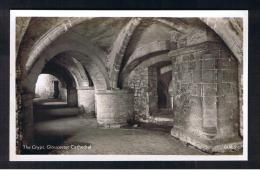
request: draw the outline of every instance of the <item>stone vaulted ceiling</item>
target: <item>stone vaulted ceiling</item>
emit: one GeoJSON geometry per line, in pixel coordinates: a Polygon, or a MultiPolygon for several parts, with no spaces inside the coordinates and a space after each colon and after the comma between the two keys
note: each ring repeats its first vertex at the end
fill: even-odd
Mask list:
{"type": "Polygon", "coordinates": [[[116,88],[120,72],[127,70],[125,67],[131,65],[135,67],[138,63],[142,62],[146,59],[146,55],[155,54],[157,55],[165,51],[175,48],[176,44],[171,42],[179,42],[180,40],[189,39],[187,46],[200,42],[201,37],[211,37],[205,34],[210,27],[212,33],[216,40],[217,35],[222,39],[238,59],[241,62],[242,54],[241,50],[242,46],[242,24],[240,19],[233,18],[229,19],[200,18],[115,18],[87,18],[45,17],[40,18],[34,17],[32,18],[17,18],[17,48],[19,48],[17,55],[17,62],[23,71],[29,71],[37,60],[37,56],[47,47],[58,38],[62,42],[62,37],[65,40],[74,39],[87,47],[86,50],[93,51],[96,56],[100,59],[107,71],[106,75],[109,79],[112,88],[116,88]],[[200,34],[198,39],[198,33],[200,34]]]}
{"type": "MultiPolygon", "coordinates": [[[[111,49],[112,44],[115,40],[120,31],[126,24],[131,18],[96,18],[94,19],[90,19],[77,25],[71,29],[68,33],[72,35],[76,34],[87,42],[91,42],[96,45],[102,49],[107,53],[109,53],[111,49]]],[[[168,38],[171,31],[176,31],[184,34],[188,32],[191,25],[201,25],[203,24],[194,18],[184,19],[160,18],[149,18],[143,19],[142,23],[138,27],[131,39],[132,44],[128,44],[128,48],[137,48],[135,47],[141,44],[144,44],[151,40],[155,40],[159,38],[162,39],[168,38]]],[[[18,55],[26,55],[35,42],[41,38],[48,30],[52,29],[58,25],[71,19],[72,18],[60,17],[46,17],[42,18],[35,17],[31,18],[17,18],[17,47],[19,47],[21,41],[21,46],[18,55]]],[[[230,32],[234,31],[234,39],[238,41],[242,38],[242,26],[241,19],[222,19],[217,21],[224,23],[229,21],[228,26],[232,28],[230,32]]],[[[225,32],[224,28],[225,24],[223,25],[219,25],[220,29],[215,28],[217,33],[225,35],[223,32],[225,32]]],[[[202,20],[214,29],[214,26],[212,21],[208,19],[202,18],[202,20]]],[[[126,55],[130,53],[127,48],[126,55]]]]}

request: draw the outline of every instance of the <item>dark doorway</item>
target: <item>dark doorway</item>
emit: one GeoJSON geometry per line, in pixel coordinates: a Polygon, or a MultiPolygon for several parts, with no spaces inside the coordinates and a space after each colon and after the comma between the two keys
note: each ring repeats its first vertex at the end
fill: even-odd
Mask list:
{"type": "Polygon", "coordinates": [[[158,84],[157,91],[158,89],[158,108],[167,108],[167,96],[165,96],[169,94],[165,94],[167,91],[167,89],[163,83],[164,82],[159,81],[158,84]]]}
{"type": "Polygon", "coordinates": [[[159,74],[158,77],[157,91],[158,95],[158,108],[161,109],[171,108],[171,101],[169,91],[169,86],[172,76],[172,75],[171,71],[170,71],[163,74],[159,74]]]}
{"type": "Polygon", "coordinates": [[[58,99],[59,97],[60,92],[59,91],[59,81],[54,81],[54,96],[53,94],[54,99],[58,99]]]}

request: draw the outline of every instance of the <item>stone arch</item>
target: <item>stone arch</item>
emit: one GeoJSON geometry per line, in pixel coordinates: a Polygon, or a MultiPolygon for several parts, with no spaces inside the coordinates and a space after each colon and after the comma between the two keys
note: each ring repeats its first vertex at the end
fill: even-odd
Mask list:
{"type": "MultiPolygon", "coordinates": [[[[50,97],[51,96],[44,93],[42,92],[45,91],[50,88],[52,88],[51,84],[47,84],[47,87],[46,84],[42,85],[43,84],[37,84],[38,82],[43,80],[41,76],[43,75],[45,78],[51,76],[53,76],[56,80],[53,81],[59,80],[58,81],[58,89],[59,93],[57,97],[56,95],[56,99],[60,99],[66,101],[67,101],[67,91],[68,91],[67,87],[69,86],[68,83],[69,83],[68,80],[58,73],[50,72],[42,72],[38,77],[37,81],[35,85],[34,98],[40,98],[41,101],[43,95],[45,99],[47,95],[48,96],[50,97]],[[40,90],[42,95],[40,95],[39,94],[40,90]]],[[[44,82],[46,82],[45,80],[44,82]]]]}
{"type": "Polygon", "coordinates": [[[109,68],[110,73],[109,73],[111,85],[113,88],[117,88],[118,84],[118,79],[122,61],[129,42],[135,30],[141,22],[141,18],[132,18],[121,30],[114,43],[111,51],[108,57],[110,59],[109,62],[109,68]]]}
{"type": "Polygon", "coordinates": [[[26,64],[24,69],[23,66],[21,66],[23,69],[28,70],[27,68],[35,62],[38,55],[47,47],[60,36],[64,34],[68,31],[73,27],[88,20],[94,19],[92,18],[85,17],[77,18],[79,17],[75,17],[73,18],[68,18],[59,22],[58,23],[58,24],[54,26],[50,29],[40,37],[38,38],[30,49],[24,51],[26,52],[20,51],[18,52],[18,56],[19,56],[17,61],[20,62],[20,57],[25,57],[29,56],[26,60],[26,64]]]}
{"type": "Polygon", "coordinates": [[[243,35],[242,23],[239,18],[200,18],[200,20],[210,28],[224,41],[227,46],[232,52],[240,64],[242,62],[243,56],[243,35]]]}
{"type": "MultiPolygon", "coordinates": [[[[89,76],[93,81],[93,82],[95,89],[100,90],[110,89],[110,86],[108,77],[107,72],[106,73],[104,69],[103,71],[100,67],[106,67],[103,65],[99,65],[93,61],[93,59],[78,51],[65,51],[59,54],[62,55],[67,56],[71,56],[74,58],[78,59],[86,70],[89,75],[89,76]]],[[[87,76],[86,77],[87,79],[87,76]]]]}
{"type": "Polygon", "coordinates": [[[77,77],[71,71],[65,67],[54,62],[48,62],[42,71],[42,73],[47,73],[53,75],[59,79],[59,80],[63,80],[66,85],[66,96],[67,104],[70,106],[77,106],[78,102],[78,95],[76,91],[77,88],[79,88],[79,81],[77,77]]]}
{"type": "Polygon", "coordinates": [[[52,75],[58,78],[62,83],[64,87],[64,83],[66,88],[77,87],[78,85],[78,81],[74,74],[67,69],[60,65],[56,63],[48,63],[43,69],[41,73],[48,74],[52,75]]]}
{"type": "MultiPolygon", "coordinates": [[[[242,47],[241,32],[241,27],[239,27],[239,22],[236,22],[237,19],[229,19],[217,18],[219,19],[200,18],[200,21],[204,23],[220,36],[231,50],[239,61],[241,62],[242,57],[242,53],[241,51],[242,47]],[[234,29],[231,30],[225,28],[230,27],[231,24],[234,29]],[[237,36],[235,32],[239,33],[237,36]],[[219,26],[215,26],[217,25],[221,25],[219,26]],[[231,39],[229,38],[232,37],[231,39]],[[217,20],[217,24],[216,23],[217,20]]],[[[94,18],[89,18],[86,17],[82,18],[69,18],[65,21],[61,22],[51,29],[49,30],[43,35],[39,38],[30,50],[28,57],[29,55],[29,57],[25,66],[26,70],[29,70],[30,66],[37,60],[37,56],[50,44],[73,27],[88,20],[92,20],[94,18]]]]}
{"type": "Polygon", "coordinates": [[[128,88],[128,79],[131,72],[135,68],[139,65],[143,67],[148,67],[152,65],[154,65],[158,63],[166,62],[170,63],[171,61],[171,60],[168,55],[167,53],[169,52],[166,52],[166,53],[159,55],[157,55],[146,60],[140,62],[142,63],[134,62],[133,62],[126,67],[125,68],[123,72],[122,72],[120,76],[120,80],[122,83],[122,88],[128,88]]]}
{"type": "MultiPolygon", "coordinates": [[[[239,62],[243,61],[242,60],[242,43],[241,39],[242,33],[241,28],[239,24],[236,19],[231,18],[231,19],[220,18],[216,19],[206,18],[200,18],[199,21],[200,21],[215,32],[226,44],[228,47],[233,53],[239,62]],[[219,26],[216,26],[215,22],[219,23],[219,26]],[[231,30],[230,28],[230,24],[232,28],[231,30]]],[[[157,41],[150,43],[136,49],[130,57],[125,67],[122,71],[116,74],[119,74],[118,85],[120,87],[121,87],[120,82],[120,76],[121,72],[126,72],[125,71],[126,68],[127,70],[127,65],[135,61],[137,65],[138,61],[137,58],[142,58],[140,57],[144,56],[148,57],[146,55],[141,53],[150,53],[156,52],[157,48],[164,48],[161,46],[165,45],[166,46],[170,46],[170,48],[174,48],[174,45],[176,48],[176,44],[172,45],[170,41],[157,41]],[[153,44],[155,46],[152,48],[153,44]],[[150,51],[148,52],[148,50],[152,50],[150,51]]],[[[118,63],[118,61],[111,64],[121,63],[121,59],[118,63]]],[[[121,66],[117,66],[118,69],[121,66]]]]}
{"type": "Polygon", "coordinates": [[[35,58],[35,63],[31,63],[33,64],[27,67],[30,68],[27,72],[26,78],[22,80],[22,84],[25,89],[30,91],[30,87],[35,83],[37,75],[40,73],[46,63],[55,56],[59,55],[60,54],[66,54],[72,56],[81,62],[84,67],[86,68],[94,82],[95,88],[100,89],[108,89],[110,88],[109,81],[105,66],[99,56],[100,54],[95,51],[96,50],[92,50],[92,46],[88,44],[82,44],[82,42],[81,42],[69,37],[61,37],[53,43],[35,58]]]}
{"type": "Polygon", "coordinates": [[[72,57],[65,54],[60,54],[52,59],[51,61],[56,64],[62,67],[63,68],[68,70],[77,81],[76,80],[77,85],[77,89],[78,88],[86,86],[89,86],[89,78],[88,78],[84,69],[84,68],[79,61],[72,57]]]}

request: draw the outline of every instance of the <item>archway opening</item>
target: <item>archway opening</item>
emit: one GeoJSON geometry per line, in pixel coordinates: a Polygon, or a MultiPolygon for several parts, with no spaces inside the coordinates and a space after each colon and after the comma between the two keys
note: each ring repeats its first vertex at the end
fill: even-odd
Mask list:
{"type": "Polygon", "coordinates": [[[171,104],[170,93],[169,89],[171,88],[170,85],[170,83],[172,79],[172,74],[171,70],[166,72],[163,72],[165,71],[161,69],[159,73],[158,80],[157,90],[158,94],[158,108],[161,109],[171,109],[171,104]]]}
{"type": "Polygon", "coordinates": [[[173,110],[171,102],[171,94],[169,89],[171,89],[170,84],[170,83],[172,79],[172,68],[169,62],[162,62],[160,63],[155,64],[152,66],[148,67],[149,72],[148,75],[149,98],[149,112],[150,116],[160,118],[169,118],[169,121],[173,119],[173,110]]]}
{"type": "Polygon", "coordinates": [[[66,102],[67,102],[67,92],[66,85],[63,83],[56,77],[50,74],[40,74],[38,77],[35,88],[35,94],[34,98],[40,100],[48,100],[46,99],[60,100],[66,102]]]}

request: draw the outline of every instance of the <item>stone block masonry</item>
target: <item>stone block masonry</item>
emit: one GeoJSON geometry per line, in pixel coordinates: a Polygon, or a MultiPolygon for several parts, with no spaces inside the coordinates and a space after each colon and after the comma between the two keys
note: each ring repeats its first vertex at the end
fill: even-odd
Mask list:
{"type": "Polygon", "coordinates": [[[148,66],[148,95],[149,105],[148,103],[149,107],[149,115],[153,114],[152,113],[157,111],[158,109],[158,97],[157,86],[158,82],[157,84],[158,78],[158,71],[157,67],[150,66],[149,68],[148,66]]]}
{"type": "Polygon", "coordinates": [[[144,67],[137,66],[131,74],[128,83],[129,88],[134,92],[134,112],[136,113],[135,118],[135,119],[139,121],[141,119],[146,119],[151,116],[152,113],[157,111],[158,109],[158,99],[157,86],[158,72],[157,68],[152,66],[143,68],[144,67]]]}
{"type": "Polygon", "coordinates": [[[238,83],[238,67],[237,62],[228,49],[220,43],[212,42],[205,42],[200,44],[181,48],[170,52],[168,56],[172,57],[173,74],[173,88],[172,95],[174,96],[174,100],[173,100],[175,113],[174,124],[171,134],[176,137],[201,149],[208,152],[223,152],[227,150],[238,149],[242,148],[242,143],[239,137],[239,126],[238,83]]]}
{"type": "Polygon", "coordinates": [[[135,119],[144,118],[149,115],[149,111],[148,102],[149,102],[147,94],[148,88],[148,68],[143,68],[139,66],[135,68],[130,75],[128,83],[128,85],[130,88],[134,93],[134,112],[138,114],[134,116],[137,118],[135,119]]]}

